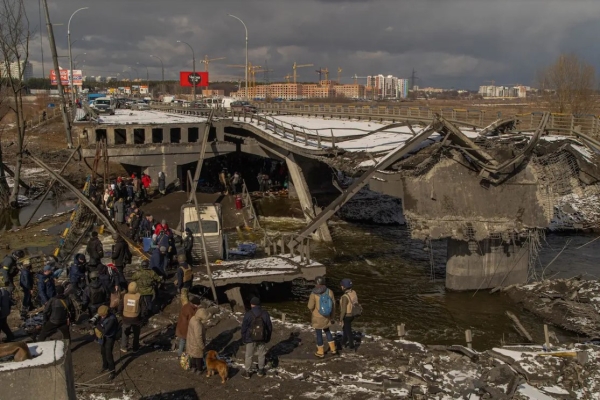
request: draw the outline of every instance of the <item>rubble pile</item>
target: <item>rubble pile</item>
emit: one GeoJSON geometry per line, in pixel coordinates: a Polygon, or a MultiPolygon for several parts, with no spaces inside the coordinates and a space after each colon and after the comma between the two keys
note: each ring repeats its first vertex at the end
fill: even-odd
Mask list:
{"type": "Polygon", "coordinates": [[[514,285],[503,289],[513,301],[523,304],[524,308],[555,325],[570,331],[576,332],[589,338],[600,338],[600,285],[599,281],[584,280],[577,277],[569,279],[546,280],[527,285],[514,285]]]}

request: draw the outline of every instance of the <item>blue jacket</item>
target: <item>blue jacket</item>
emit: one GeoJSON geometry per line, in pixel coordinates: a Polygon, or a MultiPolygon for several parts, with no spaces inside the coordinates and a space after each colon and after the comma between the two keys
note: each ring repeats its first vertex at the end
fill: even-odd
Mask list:
{"type": "Polygon", "coordinates": [[[47,276],[42,273],[38,273],[37,276],[38,284],[37,282],[38,288],[38,295],[41,303],[45,304],[52,298],[56,296],[56,292],[55,283],[54,279],[52,275],[47,276]]]}
{"type": "Polygon", "coordinates": [[[272,323],[269,314],[259,306],[255,306],[249,311],[245,315],[242,323],[241,332],[242,338],[245,343],[252,343],[253,341],[250,336],[250,329],[253,319],[261,315],[264,324],[265,334],[265,339],[264,343],[268,343],[271,339],[272,331],[272,323]]]}
{"type": "Polygon", "coordinates": [[[165,255],[161,254],[159,248],[155,248],[151,256],[149,263],[150,268],[162,276],[166,275],[166,271],[164,269],[164,265],[166,254],[165,255]]]}
{"type": "Polygon", "coordinates": [[[27,269],[23,268],[20,273],[20,285],[23,289],[28,290],[32,290],[34,285],[34,279],[32,271],[27,269]]]}
{"type": "Polygon", "coordinates": [[[119,322],[116,317],[113,313],[109,313],[109,315],[104,318],[99,319],[96,327],[102,332],[105,337],[109,338],[113,338],[117,335],[119,328],[119,322]]]}
{"type": "Polygon", "coordinates": [[[85,281],[85,266],[80,264],[77,257],[81,255],[77,253],[74,257],[74,261],[69,270],[69,279],[71,283],[77,283],[81,281],[85,281]]]}

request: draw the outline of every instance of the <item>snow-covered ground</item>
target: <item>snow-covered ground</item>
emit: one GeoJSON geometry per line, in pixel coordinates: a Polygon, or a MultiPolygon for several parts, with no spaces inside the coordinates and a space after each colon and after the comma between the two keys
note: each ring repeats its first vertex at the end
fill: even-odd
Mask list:
{"type": "Polygon", "coordinates": [[[0,363],[0,372],[10,371],[15,370],[33,367],[38,367],[51,364],[61,359],[64,355],[64,342],[60,341],[46,341],[48,342],[30,343],[27,344],[29,348],[30,352],[33,357],[32,359],[19,362],[0,363]]]}
{"type": "Polygon", "coordinates": [[[206,118],[189,115],[167,113],[159,111],[147,110],[116,110],[115,115],[100,114],[98,121],[100,124],[111,125],[145,124],[144,125],[164,124],[193,123],[205,122],[206,118]]]}

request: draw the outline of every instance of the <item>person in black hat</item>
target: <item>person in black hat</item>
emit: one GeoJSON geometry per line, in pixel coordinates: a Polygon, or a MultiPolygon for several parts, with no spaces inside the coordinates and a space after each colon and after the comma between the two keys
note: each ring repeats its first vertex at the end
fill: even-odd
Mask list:
{"type": "Polygon", "coordinates": [[[340,321],[343,325],[342,346],[345,346],[350,349],[355,349],[354,339],[351,325],[353,320],[362,313],[362,308],[358,302],[358,298],[356,293],[352,288],[352,282],[350,279],[346,278],[341,280],[340,284],[341,288],[344,293],[340,299],[340,321]]]}
{"type": "Polygon", "coordinates": [[[251,309],[245,315],[242,323],[241,332],[243,341],[246,345],[245,352],[245,369],[241,376],[249,380],[251,376],[250,372],[254,351],[256,350],[258,357],[258,371],[257,375],[261,377],[265,377],[265,360],[267,351],[265,345],[270,342],[272,331],[272,323],[269,314],[260,307],[260,298],[254,297],[250,301],[251,309]]]}

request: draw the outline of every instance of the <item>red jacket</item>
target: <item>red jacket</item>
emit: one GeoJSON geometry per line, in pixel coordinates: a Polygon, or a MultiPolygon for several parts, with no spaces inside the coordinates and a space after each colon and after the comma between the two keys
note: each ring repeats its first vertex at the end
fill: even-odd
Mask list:
{"type": "Polygon", "coordinates": [[[166,233],[168,234],[169,229],[168,224],[162,225],[163,224],[158,224],[156,225],[155,234],[158,236],[163,230],[167,231],[166,233]]]}
{"type": "Polygon", "coordinates": [[[147,175],[143,175],[141,179],[143,186],[147,189],[150,185],[152,181],[150,176],[147,175]]]}

